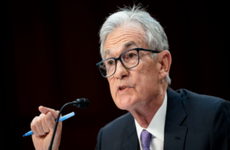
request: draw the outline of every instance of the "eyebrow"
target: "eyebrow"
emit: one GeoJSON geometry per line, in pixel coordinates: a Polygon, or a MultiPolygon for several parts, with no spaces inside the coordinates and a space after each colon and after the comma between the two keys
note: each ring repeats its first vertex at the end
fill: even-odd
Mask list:
{"type": "MultiPolygon", "coordinates": [[[[123,48],[124,49],[125,49],[131,46],[137,46],[137,45],[134,41],[130,41],[126,43],[122,46],[123,48]]],[[[106,59],[106,55],[110,53],[110,49],[108,49],[106,50],[105,51],[104,59],[105,57],[106,59]]]]}
{"type": "Polygon", "coordinates": [[[126,43],[122,46],[125,48],[127,48],[131,46],[137,46],[137,44],[133,41],[131,41],[126,43]]]}

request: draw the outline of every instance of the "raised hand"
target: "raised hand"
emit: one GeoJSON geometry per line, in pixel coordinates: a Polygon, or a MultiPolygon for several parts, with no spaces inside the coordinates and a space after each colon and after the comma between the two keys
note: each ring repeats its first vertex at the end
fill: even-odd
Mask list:
{"type": "MultiPolygon", "coordinates": [[[[40,106],[38,110],[42,113],[38,116],[37,116],[32,120],[31,125],[31,129],[34,133],[32,136],[33,143],[36,150],[48,150],[52,136],[55,124],[55,119],[57,118],[59,111],[57,111],[53,109],[42,106],[40,106]]],[[[52,148],[52,150],[58,150],[60,143],[61,139],[62,123],[63,122],[59,122],[57,128],[52,148]]]]}

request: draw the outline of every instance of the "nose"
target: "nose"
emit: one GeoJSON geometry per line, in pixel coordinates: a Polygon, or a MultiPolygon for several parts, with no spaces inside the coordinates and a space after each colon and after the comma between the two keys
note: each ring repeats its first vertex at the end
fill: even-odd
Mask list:
{"type": "Polygon", "coordinates": [[[121,79],[127,76],[128,74],[128,69],[124,67],[120,61],[117,61],[117,65],[116,68],[117,66],[116,71],[114,75],[116,77],[114,78],[121,79]]]}

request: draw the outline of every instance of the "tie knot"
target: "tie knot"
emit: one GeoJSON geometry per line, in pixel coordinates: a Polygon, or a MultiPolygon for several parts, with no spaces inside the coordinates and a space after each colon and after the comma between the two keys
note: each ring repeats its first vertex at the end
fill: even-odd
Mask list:
{"type": "Polygon", "coordinates": [[[141,138],[142,142],[143,150],[149,150],[150,144],[151,139],[152,137],[151,133],[147,132],[149,131],[143,130],[141,133],[141,138]]]}

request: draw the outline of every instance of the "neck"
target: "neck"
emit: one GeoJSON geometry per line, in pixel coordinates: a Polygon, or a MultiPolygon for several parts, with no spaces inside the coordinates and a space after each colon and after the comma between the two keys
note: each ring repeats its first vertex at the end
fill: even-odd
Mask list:
{"type": "Polygon", "coordinates": [[[161,106],[163,102],[165,97],[167,87],[167,85],[165,89],[164,87],[159,94],[154,98],[148,102],[140,105],[136,108],[133,109],[129,111],[141,127],[146,128],[148,127],[152,119],[155,115],[158,110],[161,106]]]}

